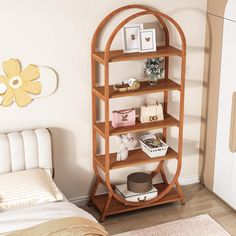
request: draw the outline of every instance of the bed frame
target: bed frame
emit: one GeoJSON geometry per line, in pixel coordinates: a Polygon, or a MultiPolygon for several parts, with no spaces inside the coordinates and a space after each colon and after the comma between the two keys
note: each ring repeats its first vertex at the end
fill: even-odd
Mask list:
{"type": "Polygon", "coordinates": [[[54,176],[52,154],[51,135],[48,129],[42,129],[28,130],[20,132],[14,132],[6,134],[0,134],[0,174],[37,168],[52,169],[52,176],[54,176]]]}

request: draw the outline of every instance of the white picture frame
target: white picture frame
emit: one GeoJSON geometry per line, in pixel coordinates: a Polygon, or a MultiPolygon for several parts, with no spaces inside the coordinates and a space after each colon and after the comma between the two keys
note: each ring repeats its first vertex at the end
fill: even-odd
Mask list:
{"type": "Polygon", "coordinates": [[[137,24],[133,25],[127,25],[122,28],[122,32],[123,52],[126,53],[130,53],[139,52],[140,50],[140,30],[143,30],[143,24],[137,24]]]}
{"type": "Polygon", "coordinates": [[[141,29],[139,32],[140,36],[139,37],[140,41],[139,39],[140,45],[139,44],[140,51],[141,53],[148,52],[156,51],[156,30],[154,29],[141,29]]]}

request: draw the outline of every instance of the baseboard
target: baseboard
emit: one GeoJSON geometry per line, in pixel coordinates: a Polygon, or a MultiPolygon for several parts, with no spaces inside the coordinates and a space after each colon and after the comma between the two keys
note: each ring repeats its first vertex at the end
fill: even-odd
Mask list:
{"type": "Polygon", "coordinates": [[[199,176],[195,175],[197,176],[193,176],[182,178],[180,178],[179,181],[180,185],[189,185],[193,184],[200,183],[199,176]]]}
{"type": "MultiPolygon", "coordinates": [[[[179,180],[180,185],[188,185],[195,184],[200,182],[198,176],[193,176],[189,177],[181,178],[179,180]]],[[[72,203],[78,206],[85,206],[89,199],[89,196],[82,196],[84,197],[72,198],[74,199],[69,199],[72,203]]]]}

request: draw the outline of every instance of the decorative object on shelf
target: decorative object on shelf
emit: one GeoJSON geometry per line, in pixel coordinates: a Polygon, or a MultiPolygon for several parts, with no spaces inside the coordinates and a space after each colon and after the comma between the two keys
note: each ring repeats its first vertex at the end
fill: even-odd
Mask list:
{"type": "Polygon", "coordinates": [[[140,52],[149,52],[156,51],[156,33],[155,29],[142,29],[144,30],[140,30],[140,37],[139,35],[140,41],[140,52]]]}
{"type": "Polygon", "coordinates": [[[15,101],[19,107],[23,107],[29,104],[34,99],[43,97],[48,96],[56,90],[57,86],[57,76],[55,72],[51,69],[46,67],[40,67],[35,65],[29,64],[23,71],[22,69],[20,61],[16,59],[9,59],[11,60],[4,61],[2,65],[3,69],[3,72],[0,72],[0,74],[6,74],[4,75],[0,75],[0,104],[3,106],[8,107],[15,101]]]}
{"type": "Polygon", "coordinates": [[[117,154],[117,161],[123,161],[127,159],[128,157],[128,148],[127,146],[129,142],[133,142],[134,141],[133,137],[132,137],[128,134],[126,135],[121,135],[118,137],[120,142],[120,146],[119,150],[117,154]]]}
{"type": "Polygon", "coordinates": [[[143,172],[135,172],[137,173],[133,173],[129,175],[128,174],[127,181],[127,189],[132,192],[138,193],[142,193],[149,192],[152,188],[152,179],[151,175],[143,172]]]}
{"type": "Polygon", "coordinates": [[[140,142],[142,150],[142,151],[146,153],[149,157],[154,158],[167,155],[166,154],[168,149],[168,145],[161,140],[156,134],[149,134],[141,137],[140,142]]]}
{"type": "Polygon", "coordinates": [[[112,116],[112,127],[114,128],[130,126],[135,125],[136,121],[136,112],[134,108],[130,109],[123,110],[113,111],[112,116]]]}
{"type": "Polygon", "coordinates": [[[128,184],[122,184],[120,185],[116,185],[115,188],[116,193],[126,200],[126,201],[133,202],[144,202],[152,199],[157,197],[158,195],[158,190],[153,185],[152,188],[150,191],[143,193],[136,193],[128,190],[127,185],[128,184]]]}
{"type": "Polygon", "coordinates": [[[158,80],[162,78],[163,77],[164,69],[162,66],[164,59],[162,58],[148,58],[145,63],[145,68],[144,72],[147,74],[149,83],[152,87],[153,86],[157,85],[158,80]]]}
{"type": "Polygon", "coordinates": [[[160,121],[164,119],[163,110],[163,108],[161,104],[155,99],[148,99],[145,105],[141,107],[140,118],[140,122],[142,123],[155,122],[160,121]]]}
{"type": "Polygon", "coordinates": [[[135,78],[133,77],[131,78],[127,81],[122,81],[122,83],[121,84],[117,84],[113,85],[113,89],[116,91],[123,92],[130,91],[134,91],[139,89],[140,88],[140,84],[138,80],[135,78]]]}
{"type": "Polygon", "coordinates": [[[143,28],[143,24],[138,24],[134,25],[127,25],[122,28],[123,49],[124,53],[128,53],[139,52],[140,40],[140,33],[139,33],[143,28]]]}

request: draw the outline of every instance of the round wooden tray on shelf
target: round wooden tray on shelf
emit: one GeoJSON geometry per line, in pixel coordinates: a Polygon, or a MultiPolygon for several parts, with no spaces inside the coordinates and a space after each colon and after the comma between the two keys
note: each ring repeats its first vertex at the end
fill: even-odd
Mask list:
{"type": "Polygon", "coordinates": [[[185,75],[186,61],[186,41],[184,33],[178,23],[172,18],[167,15],[147,6],[137,5],[128,5],[115,10],[105,17],[98,26],[93,36],[91,48],[92,89],[93,134],[93,165],[96,176],[96,181],[92,187],[89,205],[94,204],[101,213],[100,221],[104,220],[106,216],[161,204],[178,201],[184,204],[184,197],[180,186],[178,180],[180,173],[182,161],[183,128],[184,106],[185,75]],[[139,122],[134,126],[119,128],[115,129],[111,127],[109,115],[109,100],[117,97],[134,96],[162,91],[164,94],[164,120],[152,123],[142,124],[139,122]],[[128,160],[117,162],[115,153],[110,153],[110,136],[115,135],[124,134],[130,132],[139,132],[162,128],[164,141],[166,141],[167,131],[169,127],[179,127],[178,144],[178,153],[170,148],[165,156],[156,158],[149,158],[141,149],[130,151],[128,160]],[[142,60],[148,58],[154,58],[157,57],[165,57],[165,79],[159,81],[157,86],[152,87],[142,82],[139,90],[120,93],[113,90],[109,82],[109,64],[113,62],[135,60],[142,60]],[[152,173],[153,179],[157,174],[161,174],[164,183],[154,185],[158,190],[159,194],[156,198],[142,202],[133,202],[127,201],[115,192],[110,180],[110,171],[114,169],[155,162],[159,162],[158,166],[152,173]],[[157,47],[157,52],[135,53],[124,54],[122,50],[111,51],[111,45],[118,32],[129,22],[139,17],[148,15],[152,15],[161,23],[165,37],[165,46],[157,47]],[[101,33],[104,28],[112,18],[121,12],[130,9],[137,9],[141,11],[130,16],[121,22],[113,31],[107,41],[104,52],[100,52],[96,51],[101,33]],[[179,121],[167,113],[168,93],[173,90],[180,91],[180,104],[179,121]],[[169,56],[177,56],[181,58],[181,84],[177,84],[169,78],[169,56]],[[182,44],[181,50],[169,45],[169,31],[166,22],[171,23],[176,29],[179,34],[182,44]],[[163,166],[163,162],[170,159],[177,159],[177,167],[175,175],[172,181],[168,183],[163,166]],[[96,98],[103,100],[105,104],[105,122],[97,122],[97,105],[96,98]],[[97,75],[96,69],[98,63],[104,65],[104,86],[96,87],[97,75]],[[98,134],[104,138],[105,142],[105,155],[97,155],[97,136],[98,134]],[[108,190],[108,194],[100,195],[95,195],[99,184],[105,185],[108,190]],[[104,172],[105,176],[104,178],[99,174],[98,167],[104,172]]]}

